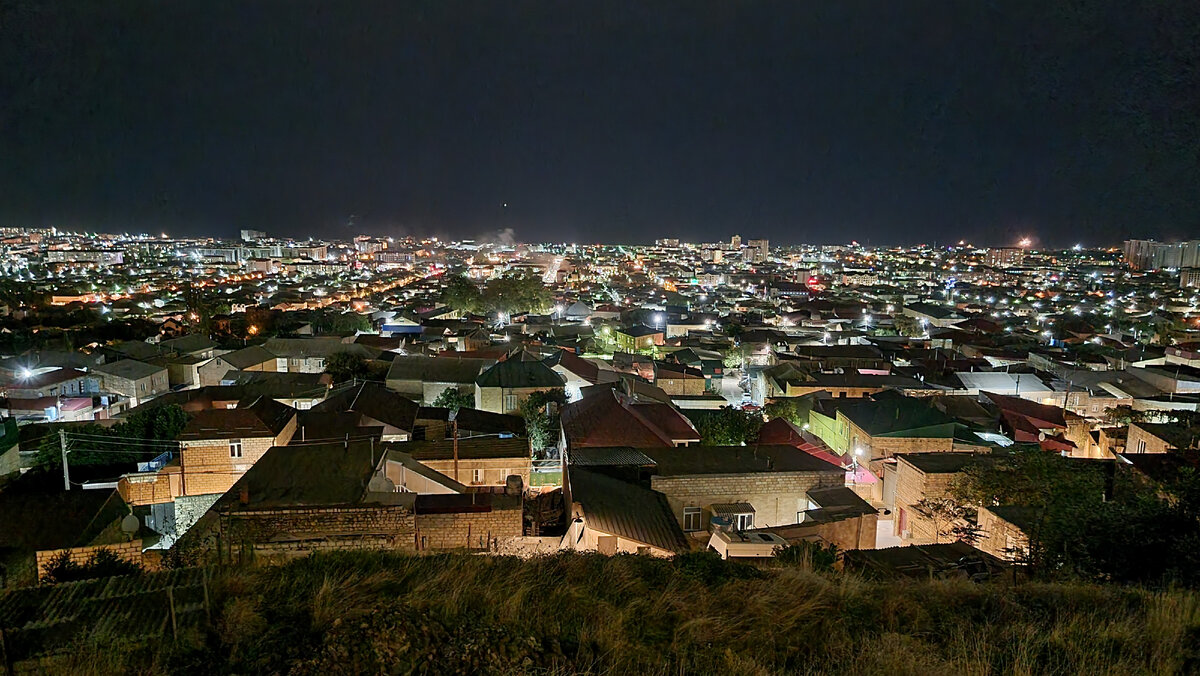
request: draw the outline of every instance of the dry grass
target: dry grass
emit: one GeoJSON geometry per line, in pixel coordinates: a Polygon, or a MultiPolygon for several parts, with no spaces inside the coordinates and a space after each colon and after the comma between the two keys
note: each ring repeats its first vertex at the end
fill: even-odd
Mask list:
{"type": "Polygon", "coordinates": [[[108,651],[101,662],[86,645],[79,648],[77,673],[404,673],[777,674],[1048,674],[1171,674],[1200,672],[1200,596],[1188,590],[1161,591],[1073,584],[975,584],[961,581],[875,582],[852,576],[787,568],[760,570],[695,557],[673,562],[633,556],[614,557],[559,555],[530,561],[461,555],[411,557],[366,553],[323,555],[277,567],[227,571],[215,585],[217,610],[211,632],[155,650],[108,651]]]}

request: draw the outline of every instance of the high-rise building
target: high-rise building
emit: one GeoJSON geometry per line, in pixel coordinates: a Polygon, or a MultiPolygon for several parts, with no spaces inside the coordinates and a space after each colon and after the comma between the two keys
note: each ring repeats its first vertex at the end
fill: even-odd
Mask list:
{"type": "Polygon", "coordinates": [[[1178,269],[1200,267],[1200,240],[1193,240],[1175,243],[1164,243],[1151,240],[1127,240],[1124,244],[1124,260],[1131,268],[1143,270],[1178,269]]]}
{"type": "Polygon", "coordinates": [[[742,237],[739,235],[733,235],[731,238],[731,248],[735,249],[739,249],[742,245],[742,237]]]}
{"type": "Polygon", "coordinates": [[[1180,288],[1195,288],[1200,287],[1200,268],[1185,268],[1180,271],[1180,288]]]}
{"type": "Polygon", "coordinates": [[[753,262],[760,263],[766,261],[769,256],[769,240],[765,239],[753,239],[748,241],[748,247],[754,251],[753,256],[753,262]]]}
{"type": "Polygon", "coordinates": [[[265,231],[250,229],[242,229],[240,232],[240,236],[243,241],[253,241],[264,238],[268,235],[265,231]]]}
{"type": "Polygon", "coordinates": [[[985,263],[992,267],[1007,267],[1022,264],[1024,257],[1024,249],[1017,247],[994,247],[988,249],[985,258],[985,263]]]}

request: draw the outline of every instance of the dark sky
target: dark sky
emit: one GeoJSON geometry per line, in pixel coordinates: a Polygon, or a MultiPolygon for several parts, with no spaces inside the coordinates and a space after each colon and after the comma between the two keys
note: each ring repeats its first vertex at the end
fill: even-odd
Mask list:
{"type": "Polygon", "coordinates": [[[348,235],[355,231],[471,237],[511,228],[520,241],[645,242],[661,235],[708,241],[739,233],[780,243],[870,241],[875,244],[958,240],[1002,244],[1028,234],[1047,244],[1109,244],[1129,235],[1173,238],[1200,235],[1200,2],[825,1],[678,3],[338,1],[138,2],[115,0],[54,3],[0,0],[0,224],[227,235],[249,226],[285,236],[348,235]]]}

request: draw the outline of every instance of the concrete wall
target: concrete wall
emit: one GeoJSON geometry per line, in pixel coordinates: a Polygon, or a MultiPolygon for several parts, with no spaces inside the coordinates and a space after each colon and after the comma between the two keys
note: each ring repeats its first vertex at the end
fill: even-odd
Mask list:
{"type": "Polygon", "coordinates": [[[1136,423],[1131,423],[1128,427],[1128,434],[1125,447],[1125,453],[1164,453],[1172,449],[1171,443],[1154,435],[1136,423]],[[1140,446],[1143,441],[1146,447],[1140,446]]]}
{"type": "Polygon", "coordinates": [[[1015,560],[1021,557],[1023,552],[1028,549],[1028,539],[1021,529],[999,517],[985,507],[981,507],[978,511],[977,523],[983,534],[983,538],[977,545],[979,549],[1004,560],[1015,560]]]}
{"type": "MultiPolygon", "coordinates": [[[[936,499],[948,497],[956,473],[927,474],[901,459],[897,463],[895,501],[894,508],[897,524],[901,521],[900,513],[903,512],[904,529],[910,532],[910,536],[905,538],[899,533],[906,542],[913,544],[926,544],[938,541],[937,526],[932,519],[921,514],[913,507],[923,499],[936,499]]],[[[951,541],[949,537],[941,537],[940,541],[951,541]]]]}
{"type": "Polygon", "coordinates": [[[838,487],[844,485],[844,472],[776,472],[730,475],[652,476],[651,488],[664,494],[681,527],[683,526],[683,511],[685,507],[705,508],[703,527],[712,515],[706,509],[714,503],[749,502],[755,509],[755,528],[798,523],[798,513],[808,510],[808,491],[815,488],[838,487]]]}
{"type": "MultiPolygon", "coordinates": [[[[516,458],[460,459],[458,463],[459,470],[457,480],[466,485],[505,485],[508,475],[520,475],[524,486],[530,486],[531,461],[529,457],[516,458]],[[476,470],[480,471],[482,476],[478,482],[474,479],[476,470]]],[[[454,479],[454,459],[444,460],[420,460],[421,464],[454,479]]]]}

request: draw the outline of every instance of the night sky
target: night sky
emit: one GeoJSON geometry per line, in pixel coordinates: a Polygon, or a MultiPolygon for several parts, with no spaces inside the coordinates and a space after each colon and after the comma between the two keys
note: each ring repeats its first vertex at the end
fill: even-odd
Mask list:
{"type": "Polygon", "coordinates": [[[489,2],[132,2],[117,0],[52,3],[0,0],[0,224],[228,236],[253,227],[281,236],[418,235],[491,238],[508,227],[519,241],[644,242],[668,235],[698,241],[763,236],[777,243],[868,241],[875,244],[957,241],[1007,245],[1026,234],[1047,245],[1112,245],[1125,237],[1200,238],[1200,3],[1189,0],[1144,3],[816,1],[699,3],[489,2]]]}

